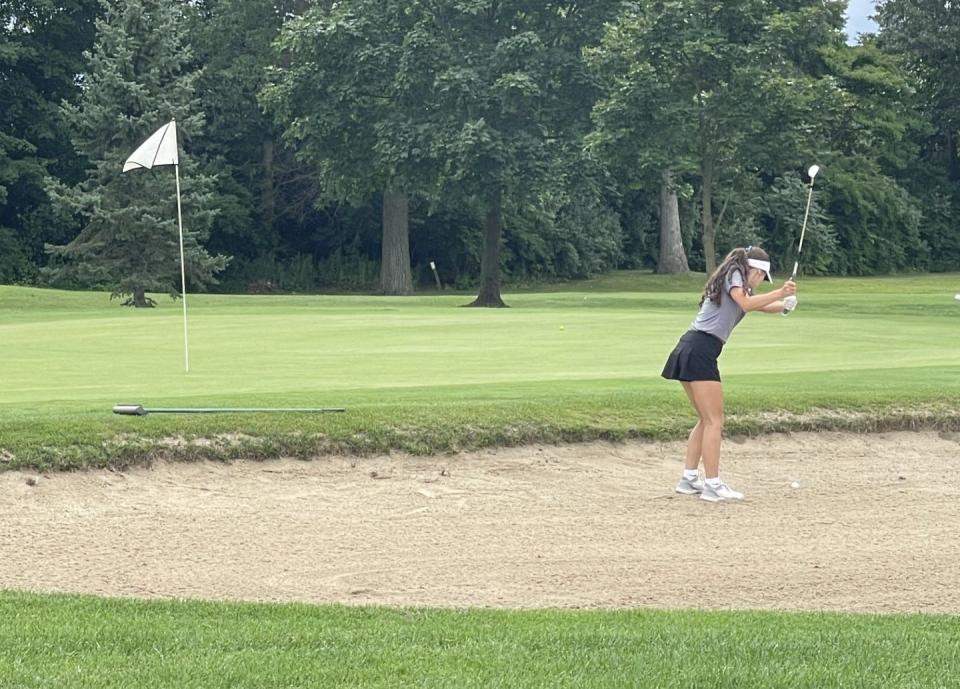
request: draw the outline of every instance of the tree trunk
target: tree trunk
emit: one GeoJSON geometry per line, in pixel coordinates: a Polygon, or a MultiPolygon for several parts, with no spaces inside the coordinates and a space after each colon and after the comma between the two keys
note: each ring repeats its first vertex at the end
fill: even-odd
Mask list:
{"type": "Polygon", "coordinates": [[[270,237],[274,237],[275,213],[276,199],[274,177],[274,165],[275,143],[270,137],[263,141],[262,150],[262,162],[263,174],[261,182],[261,195],[260,202],[261,218],[264,229],[268,232],[270,237]]]}
{"type": "Polygon", "coordinates": [[[135,308],[152,308],[153,306],[152,300],[148,300],[145,294],[145,290],[142,286],[133,288],[132,303],[135,308]]]}
{"type": "Polygon", "coordinates": [[[661,274],[680,274],[689,272],[689,267],[683,246],[680,223],[678,198],[671,170],[663,170],[662,177],[660,216],[660,246],[657,272],[661,274]]]}
{"type": "Polygon", "coordinates": [[[481,261],[481,279],[480,290],[476,300],[467,306],[480,307],[503,308],[507,306],[502,300],[500,293],[500,244],[502,232],[502,205],[501,192],[497,191],[491,199],[486,212],[484,234],[484,248],[481,261]]]}
{"type": "Polygon", "coordinates": [[[948,158],[948,178],[952,181],[960,181],[960,152],[958,152],[958,137],[957,132],[951,131],[946,131],[946,150],[948,158]]]}
{"type": "Polygon", "coordinates": [[[701,170],[702,192],[702,206],[703,248],[707,275],[712,274],[716,268],[715,230],[712,213],[712,189],[714,181],[712,163],[706,161],[701,170]]]}
{"type": "Polygon", "coordinates": [[[383,294],[397,296],[409,295],[413,293],[413,287],[410,260],[409,237],[408,198],[404,192],[388,189],[383,192],[382,213],[383,227],[380,283],[383,294]]]}

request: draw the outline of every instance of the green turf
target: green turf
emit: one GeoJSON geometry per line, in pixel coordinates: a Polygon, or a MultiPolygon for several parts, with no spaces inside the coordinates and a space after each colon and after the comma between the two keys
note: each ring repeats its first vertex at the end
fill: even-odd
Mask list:
{"type": "MultiPolygon", "coordinates": [[[[122,309],[102,295],[0,287],[0,467],[65,467],[142,461],[160,453],[172,457],[306,455],[326,450],[429,452],[524,441],[682,436],[693,417],[678,386],[658,377],[664,357],[693,316],[703,276],[673,278],[622,272],[600,280],[505,294],[511,310],[458,309],[471,295],[428,295],[405,299],[346,296],[198,296],[191,299],[192,372],[183,374],[180,307],[164,299],[157,310],[122,309]],[[324,416],[264,415],[126,418],[108,413],[117,401],[155,406],[348,406],[348,414],[324,416]]],[[[960,670],[960,623],[956,617],[670,611],[564,612],[445,611],[127,601],[0,592],[0,688],[161,687],[511,687],[955,687],[960,670]]],[[[917,276],[872,279],[812,279],[801,282],[800,310],[789,318],[754,313],[738,328],[722,359],[730,432],[807,428],[960,428],[960,301],[960,275],[917,276]]]]}
{"type": "Polygon", "coordinates": [[[0,684],[4,689],[175,688],[179,689],[368,688],[419,687],[461,689],[491,687],[559,689],[733,687],[748,689],[820,689],[830,687],[938,689],[957,686],[960,670],[960,618],[904,615],[888,616],[677,611],[456,611],[207,603],[125,601],[69,596],[42,596],[0,592],[0,684]]]}
{"type": "MultiPolygon", "coordinates": [[[[195,296],[190,299],[191,372],[184,373],[181,306],[163,297],[153,310],[122,308],[102,294],[0,287],[0,385],[0,466],[49,468],[143,461],[159,453],[180,457],[288,454],[305,456],[329,450],[438,452],[493,444],[634,437],[679,437],[690,427],[692,413],[678,385],[658,377],[665,356],[693,317],[704,275],[668,278],[624,271],[602,279],[504,295],[512,309],[466,309],[470,294],[431,294],[409,298],[357,296],[195,296]],[[131,402],[153,407],[347,406],[348,414],[335,416],[267,415],[126,418],[110,415],[112,404],[131,402]]],[[[809,279],[801,282],[799,311],[789,317],[753,313],[737,328],[721,360],[731,433],[810,427],[960,427],[960,351],[955,342],[960,329],[960,276],[953,274],[860,279],[809,279]]]]}

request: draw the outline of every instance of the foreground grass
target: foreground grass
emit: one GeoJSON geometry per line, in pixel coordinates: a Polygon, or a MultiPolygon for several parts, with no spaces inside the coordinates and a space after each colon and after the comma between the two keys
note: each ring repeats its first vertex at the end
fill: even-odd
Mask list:
{"type": "MultiPolygon", "coordinates": [[[[513,308],[501,310],[462,309],[469,295],[435,294],[404,299],[352,296],[198,296],[191,299],[191,373],[183,373],[180,307],[164,299],[156,310],[122,309],[101,294],[0,287],[0,383],[0,467],[64,468],[129,464],[161,456],[179,458],[293,455],[307,457],[324,452],[444,452],[499,444],[683,436],[694,416],[677,385],[658,377],[665,356],[693,317],[704,276],[666,277],[620,272],[600,280],[505,296],[513,308]],[[109,409],[120,401],[154,407],[347,406],[347,415],[260,414],[195,416],[115,417],[109,409]]],[[[905,428],[960,429],[960,303],[952,299],[960,284],[958,274],[874,279],[813,279],[802,282],[800,310],[789,318],[754,313],[737,329],[722,358],[730,433],[744,433],[811,428],[874,430],[905,428]]]]}
{"type": "Polygon", "coordinates": [[[960,670],[960,619],[953,617],[669,611],[539,611],[533,612],[413,610],[244,604],[127,601],[68,596],[42,596],[0,592],[0,685],[8,689],[152,687],[258,689],[277,687],[419,687],[468,689],[474,687],[547,688],[700,687],[777,688],[868,687],[933,689],[958,686],[960,670]]]}

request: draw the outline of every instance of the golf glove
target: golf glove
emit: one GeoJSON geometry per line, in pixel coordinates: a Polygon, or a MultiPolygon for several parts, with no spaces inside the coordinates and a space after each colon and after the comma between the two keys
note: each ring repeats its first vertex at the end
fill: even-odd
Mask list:
{"type": "Polygon", "coordinates": [[[798,301],[796,296],[791,295],[783,299],[784,306],[783,307],[783,314],[787,314],[793,311],[797,307],[798,301]]]}

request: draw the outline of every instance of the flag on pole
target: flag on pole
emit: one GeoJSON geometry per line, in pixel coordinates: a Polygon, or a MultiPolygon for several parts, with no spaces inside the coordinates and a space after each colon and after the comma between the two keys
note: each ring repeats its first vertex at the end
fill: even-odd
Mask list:
{"type": "Polygon", "coordinates": [[[123,173],[140,168],[151,169],[155,166],[178,165],[178,151],[176,122],[173,120],[160,128],[129,156],[123,167],[123,173]]]}
{"type": "Polygon", "coordinates": [[[185,359],[185,369],[189,373],[189,356],[185,270],[183,235],[180,193],[178,148],[176,122],[173,119],[155,132],[128,157],[123,166],[122,173],[138,169],[151,169],[156,166],[174,165],[176,181],[177,204],[183,311],[185,359]]]}

